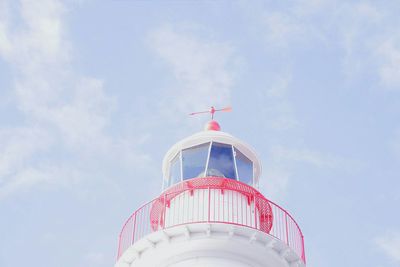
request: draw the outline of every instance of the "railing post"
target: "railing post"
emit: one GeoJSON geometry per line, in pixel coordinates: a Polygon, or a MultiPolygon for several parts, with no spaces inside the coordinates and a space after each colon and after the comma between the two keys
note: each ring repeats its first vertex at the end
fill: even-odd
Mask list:
{"type": "Polygon", "coordinates": [[[116,258],[117,262],[120,257],[121,240],[121,234],[120,232],[118,240],[118,244],[117,259],[116,258]]]}
{"type": "Polygon", "coordinates": [[[285,211],[285,217],[286,231],[286,244],[289,245],[288,230],[288,223],[287,218],[287,214],[285,211]]]}
{"type": "Polygon", "coordinates": [[[302,233],[301,235],[302,247],[302,257],[304,264],[306,264],[305,251],[304,241],[304,237],[302,233]]]}
{"type": "Polygon", "coordinates": [[[210,210],[211,202],[210,187],[208,187],[208,222],[210,222],[210,212],[211,212],[210,210]]]}
{"type": "Polygon", "coordinates": [[[161,229],[165,229],[166,221],[166,210],[167,206],[166,202],[167,204],[166,192],[164,195],[164,203],[163,216],[163,220],[162,222],[161,229]]]}
{"type": "Polygon", "coordinates": [[[255,229],[258,229],[257,220],[257,216],[256,201],[256,195],[257,194],[253,193],[253,197],[254,213],[254,221],[255,229]]]}
{"type": "Polygon", "coordinates": [[[137,212],[135,212],[133,216],[134,216],[132,226],[133,224],[132,235],[131,244],[130,244],[131,246],[134,242],[135,235],[136,221],[137,212]]]}

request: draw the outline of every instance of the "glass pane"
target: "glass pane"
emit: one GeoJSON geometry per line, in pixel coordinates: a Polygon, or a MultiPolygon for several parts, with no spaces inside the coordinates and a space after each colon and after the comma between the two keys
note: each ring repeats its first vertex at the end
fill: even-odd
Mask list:
{"type": "Polygon", "coordinates": [[[235,149],[235,156],[237,169],[238,173],[239,181],[252,185],[253,183],[253,165],[252,161],[242,154],[239,150],[235,149]]]}
{"type": "Polygon", "coordinates": [[[174,184],[179,183],[181,180],[181,170],[180,157],[180,153],[178,153],[172,161],[171,163],[170,170],[170,186],[174,184]]]}
{"type": "Polygon", "coordinates": [[[182,150],[183,173],[183,180],[203,176],[206,164],[209,147],[209,143],[208,143],[182,150]]]}
{"type": "Polygon", "coordinates": [[[211,149],[209,163],[208,165],[207,176],[216,176],[229,178],[236,179],[235,170],[233,159],[232,146],[230,145],[219,143],[212,143],[212,147],[211,149]]]}

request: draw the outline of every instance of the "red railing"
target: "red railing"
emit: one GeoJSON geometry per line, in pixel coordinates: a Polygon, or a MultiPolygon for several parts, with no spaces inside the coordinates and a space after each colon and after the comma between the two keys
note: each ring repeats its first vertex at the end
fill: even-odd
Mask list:
{"type": "Polygon", "coordinates": [[[253,187],[235,180],[216,177],[207,177],[188,180],[178,184],[167,190],[159,197],[147,203],[133,213],[124,224],[119,237],[117,259],[134,243],[152,232],[183,224],[202,223],[223,223],[248,227],[262,231],[275,237],[286,243],[305,263],[304,238],[298,225],[288,212],[276,204],[268,200],[253,187]]]}

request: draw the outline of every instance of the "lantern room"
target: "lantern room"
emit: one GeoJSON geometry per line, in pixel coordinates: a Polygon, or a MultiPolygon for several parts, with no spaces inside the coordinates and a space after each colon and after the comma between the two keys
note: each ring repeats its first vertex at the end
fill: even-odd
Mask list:
{"type": "Polygon", "coordinates": [[[166,154],[163,161],[163,190],[182,181],[194,178],[207,177],[218,177],[236,180],[258,188],[258,184],[261,171],[261,165],[257,156],[251,147],[233,136],[210,127],[206,127],[205,131],[193,135],[174,145],[166,154]]]}

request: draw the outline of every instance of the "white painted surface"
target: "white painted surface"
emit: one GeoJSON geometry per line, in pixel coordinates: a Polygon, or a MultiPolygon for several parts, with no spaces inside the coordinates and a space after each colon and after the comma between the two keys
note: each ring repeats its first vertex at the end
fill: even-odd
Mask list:
{"type": "Polygon", "coordinates": [[[183,225],[152,233],[136,243],[125,252],[114,267],[181,267],[185,266],[222,267],[226,266],[239,267],[303,267],[305,266],[298,256],[287,246],[281,241],[265,233],[246,227],[237,227],[227,224],[193,224],[189,225],[183,225]]]}
{"type": "Polygon", "coordinates": [[[194,258],[186,260],[173,264],[169,265],[168,267],[203,267],[210,266],[229,267],[251,267],[251,265],[241,262],[236,261],[232,259],[225,258],[211,257],[196,257],[198,258],[194,258]]]}
{"type": "Polygon", "coordinates": [[[189,191],[182,192],[171,200],[169,208],[166,208],[165,221],[165,226],[168,227],[184,223],[199,222],[220,222],[244,225],[255,228],[255,226],[259,224],[259,212],[254,206],[254,201],[249,202],[248,198],[239,192],[230,190],[224,190],[223,192],[219,189],[205,189],[196,189],[191,192],[189,191]]]}

